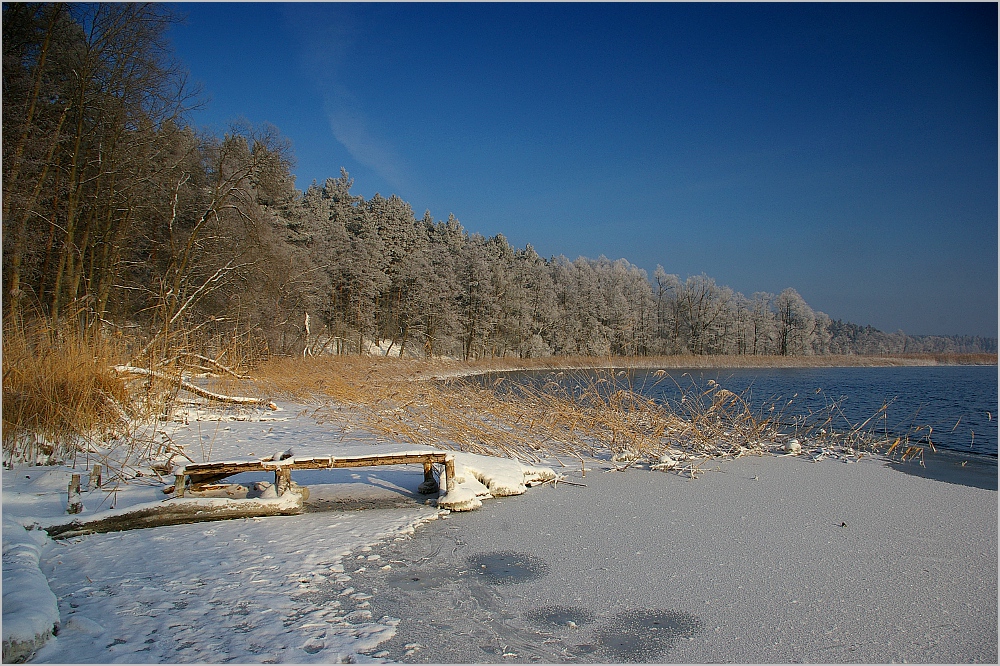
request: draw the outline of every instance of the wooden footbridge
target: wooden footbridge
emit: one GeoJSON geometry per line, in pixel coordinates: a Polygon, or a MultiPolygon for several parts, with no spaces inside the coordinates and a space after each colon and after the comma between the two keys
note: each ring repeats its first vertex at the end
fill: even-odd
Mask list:
{"type": "Polygon", "coordinates": [[[221,481],[230,476],[246,472],[273,472],[275,477],[275,488],[279,497],[291,487],[291,472],[296,469],[309,470],[363,467],[402,464],[423,464],[425,478],[417,490],[423,494],[431,494],[439,491],[439,486],[434,476],[434,464],[443,464],[447,491],[453,490],[455,475],[455,455],[442,452],[421,451],[357,456],[325,456],[291,457],[275,460],[274,456],[257,460],[190,463],[175,470],[174,493],[182,498],[187,490],[194,492],[221,481]]]}
{"type": "MultiPolygon", "coordinates": [[[[417,491],[423,494],[438,493],[440,488],[434,474],[434,465],[444,465],[444,483],[448,494],[454,490],[456,483],[454,454],[437,451],[415,451],[372,455],[289,457],[281,455],[255,460],[192,463],[174,469],[175,485],[163,489],[163,493],[172,494],[180,501],[146,503],[124,511],[104,511],[82,517],[75,516],[82,511],[80,474],[72,474],[68,492],[67,513],[75,515],[71,520],[58,522],[43,529],[54,539],[93,533],[255,516],[290,515],[300,513],[306,494],[299,491],[288,496],[296,501],[289,503],[273,503],[256,499],[231,497],[233,501],[219,506],[210,506],[184,498],[185,493],[217,490],[211,486],[231,476],[246,472],[270,472],[274,474],[276,495],[285,495],[292,487],[291,472],[297,469],[310,470],[363,467],[402,464],[423,464],[424,478],[417,491]]],[[[95,466],[89,487],[95,482],[98,489],[101,485],[100,466],[95,466]]],[[[447,499],[446,494],[438,499],[439,504],[447,499]]],[[[452,510],[469,510],[455,505],[452,510]]]]}

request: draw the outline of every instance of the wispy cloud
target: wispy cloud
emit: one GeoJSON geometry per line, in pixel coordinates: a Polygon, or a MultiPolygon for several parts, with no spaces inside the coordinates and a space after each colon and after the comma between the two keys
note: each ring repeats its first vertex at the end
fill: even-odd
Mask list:
{"type": "Polygon", "coordinates": [[[298,44],[302,67],[313,79],[324,100],[324,109],[330,129],[335,139],[344,146],[353,159],[371,169],[388,183],[399,195],[411,190],[408,165],[381,129],[372,121],[363,101],[343,84],[340,74],[350,64],[350,53],[358,34],[363,34],[365,20],[349,4],[333,3],[308,3],[285,15],[289,29],[300,38],[298,44]]]}
{"type": "Polygon", "coordinates": [[[354,159],[373,170],[400,193],[410,189],[405,161],[398,153],[391,143],[372,130],[371,125],[361,105],[354,95],[341,87],[335,87],[326,93],[324,105],[330,128],[334,136],[346,149],[354,159]]]}

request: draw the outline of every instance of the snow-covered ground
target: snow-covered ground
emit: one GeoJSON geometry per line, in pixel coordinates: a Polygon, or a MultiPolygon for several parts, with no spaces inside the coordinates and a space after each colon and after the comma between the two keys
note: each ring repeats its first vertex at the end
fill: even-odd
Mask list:
{"type": "MultiPolygon", "coordinates": [[[[574,485],[552,484],[517,498],[492,500],[473,513],[446,513],[415,491],[424,478],[421,464],[293,472],[293,480],[311,490],[303,514],[136,529],[53,540],[37,529],[74,518],[65,514],[69,476],[114,461],[80,455],[76,466],[24,467],[3,470],[3,639],[29,643],[58,623],[59,633],[38,650],[32,661],[49,663],[272,662],[609,662],[666,660],[687,663],[884,662],[997,663],[997,491],[901,473],[876,457],[754,456],[708,465],[698,479],[633,467],[623,474],[597,460],[584,478],[573,470],[574,485]]],[[[196,462],[260,458],[291,449],[294,457],[409,452],[413,447],[381,441],[335,420],[339,412],[281,403],[279,411],[239,409],[226,420],[193,409],[184,423],[160,424],[153,441],[169,442],[196,462]]],[[[557,476],[551,470],[500,459],[457,453],[455,497],[473,506],[484,497],[512,495],[557,476]]],[[[82,495],[82,519],[172,501],[162,491],[173,479],[137,465],[132,455],[130,484],[107,484],[82,495]]],[[[232,478],[245,486],[270,479],[260,472],[232,478]]]]}
{"type": "MultiPolygon", "coordinates": [[[[76,516],[66,516],[67,490],[72,473],[81,474],[85,490],[91,465],[103,461],[105,480],[112,478],[107,465],[117,463],[97,453],[78,457],[74,466],[17,467],[3,470],[3,641],[29,643],[57,626],[57,631],[31,659],[36,662],[347,662],[380,661],[377,645],[392,636],[399,619],[373,616],[368,595],[353,590],[343,562],[388,570],[393,566],[372,554],[372,546],[384,540],[404,540],[423,522],[447,518],[448,512],[415,491],[424,478],[421,464],[347,469],[296,471],[292,479],[310,490],[304,514],[166,526],[51,540],[39,529],[74,518],[82,519],[167,501],[163,490],[173,479],[135,465],[142,476],[81,493],[83,511],[76,516]]],[[[223,413],[191,407],[185,422],[160,423],[154,436],[197,462],[252,459],[291,449],[294,456],[365,455],[413,450],[411,446],[387,442],[345,426],[318,421],[306,406],[280,403],[277,411],[240,408],[223,413]]],[[[522,466],[518,462],[457,453],[455,497],[472,509],[482,498],[522,493],[527,485],[555,477],[551,470],[522,466]]],[[[268,474],[242,474],[229,480],[247,485],[268,480],[268,474]]],[[[178,454],[172,463],[185,462],[178,454]]]]}

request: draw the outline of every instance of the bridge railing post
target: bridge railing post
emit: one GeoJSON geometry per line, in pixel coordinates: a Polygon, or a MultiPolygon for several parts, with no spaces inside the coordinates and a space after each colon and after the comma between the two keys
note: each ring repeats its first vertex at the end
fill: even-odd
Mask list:
{"type": "Polygon", "coordinates": [[[448,455],[445,460],[446,486],[446,492],[452,492],[455,487],[455,459],[453,455],[448,455]]]}

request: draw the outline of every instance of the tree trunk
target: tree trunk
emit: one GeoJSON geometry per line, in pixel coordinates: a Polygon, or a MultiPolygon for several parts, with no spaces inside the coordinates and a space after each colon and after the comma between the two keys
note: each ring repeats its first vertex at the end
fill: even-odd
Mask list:
{"type": "MultiPolygon", "coordinates": [[[[48,149],[44,165],[29,198],[24,204],[24,208],[17,215],[17,224],[15,234],[15,247],[11,257],[11,262],[9,276],[7,284],[8,296],[8,312],[17,314],[20,310],[21,290],[21,268],[27,248],[28,220],[45,184],[57,146],[63,124],[68,114],[70,107],[66,106],[61,114],[48,149]]],[[[4,218],[9,215],[9,198],[4,204],[4,218]]]]}
{"type": "MultiPolygon", "coordinates": [[[[43,73],[56,23],[64,8],[61,4],[52,6],[50,19],[36,65],[33,87],[28,106],[21,135],[19,136],[12,159],[13,163],[6,185],[11,186],[17,183],[24,151],[33,123],[41,86],[43,73]]],[[[10,205],[11,197],[4,199],[2,214],[7,219],[11,212],[10,205]]],[[[55,135],[58,136],[58,129],[55,135]]]]}

